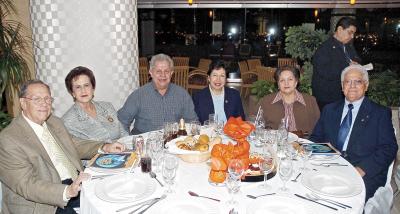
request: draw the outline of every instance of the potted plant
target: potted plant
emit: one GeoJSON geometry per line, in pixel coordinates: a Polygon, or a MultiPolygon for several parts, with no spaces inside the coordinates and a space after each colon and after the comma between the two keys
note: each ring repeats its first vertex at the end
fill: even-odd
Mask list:
{"type": "Polygon", "coordinates": [[[303,24],[300,26],[293,26],[289,27],[286,33],[285,44],[285,50],[287,54],[291,55],[291,57],[296,58],[303,63],[302,71],[302,75],[300,79],[300,91],[311,94],[311,80],[313,68],[311,61],[312,57],[319,46],[327,39],[328,35],[324,30],[316,30],[308,24],[303,24]]]}
{"type": "MultiPolygon", "coordinates": [[[[18,90],[19,85],[30,77],[29,69],[25,57],[29,54],[28,47],[28,39],[22,35],[23,28],[22,24],[16,21],[8,19],[9,15],[17,13],[14,5],[13,0],[0,0],[0,103],[3,103],[3,95],[8,94],[12,91],[18,90]]],[[[0,111],[5,110],[2,105],[0,111]]],[[[8,102],[12,102],[9,99],[8,102]]]]}

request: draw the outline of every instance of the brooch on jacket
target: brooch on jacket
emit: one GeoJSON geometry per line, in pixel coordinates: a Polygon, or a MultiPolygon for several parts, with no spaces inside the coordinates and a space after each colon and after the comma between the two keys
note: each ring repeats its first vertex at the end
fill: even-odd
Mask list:
{"type": "Polygon", "coordinates": [[[108,115],[107,120],[112,123],[114,120],[110,115],[109,117],[108,115]]]}

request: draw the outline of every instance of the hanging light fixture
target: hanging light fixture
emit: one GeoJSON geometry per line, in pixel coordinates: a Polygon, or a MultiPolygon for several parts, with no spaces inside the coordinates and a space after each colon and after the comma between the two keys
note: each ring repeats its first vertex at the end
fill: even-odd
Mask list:
{"type": "Polygon", "coordinates": [[[193,0],[188,0],[188,4],[191,5],[193,4],[193,0]]]}
{"type": "Polygon", "coordinates": [[[317,18],[318,17],[318,13],[319,13],[318,9],[315,9],[314,12],[314,17],[317,18]]]}
{"type": "Polygon", "coordinates": [[[356,0],[350,0],[350,4],[353,5],[356,3],[356,0]]]}

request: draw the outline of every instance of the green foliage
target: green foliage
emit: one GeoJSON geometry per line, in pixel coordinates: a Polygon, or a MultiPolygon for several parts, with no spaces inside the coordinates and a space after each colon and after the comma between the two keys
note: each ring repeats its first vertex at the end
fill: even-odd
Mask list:
{"type": "Polygon", "coordinates": [[[386,70],[383,72],[381,72],[370,75],[369,83],[369,87],[367,92],[367,96],[372,100],[382,105],[387,106],[400,106],[400,75],[396,72],[390,70],[386,70]]]}
{"type": "Polygon", "coordinates": [[[275,83],[269,81],[263,80],[258,80],[252,84],[251,90],[251,94],[256,95],[257,99],[258,100],[265,96],[266,95],[277,91],[277,88],[275,83]]]}
{"type": "Polygon", "coordinates": [[[15,13],[15,9],[12,1],[8,0],[0,0],[0,103],[2,103],[2,96],[7,87],[18,87],[19,84],[25,81],[29,78],[29,69],[24,56],[29,53],[27,40],[22,34],[23,27],[21,23],[7,19],[7,16],[11,13],[15,13]]]}
{"type": "Polygon", "coordinates": [[[314,53],[321,44],[323,42],[327,39],[328,36],[324,30],[314,30],[304,23],[303,25],[299,26],[293,26],[289,27],[286,33],[285,43],[286,43],[285,47],[285,51],[294,58],[297,58],[303,61],[310,61],[314,53]]]}
{"type": "Polygon", "coordinates": [[[6,113],[2,111],[0,111],[0,131],[2,130],[11,123],[12,119],[12,117],[6,113]]]}
{"type": "Polygon", "coordinates": [[[312,66],[311,62],[307,61],[306,61],[302,67],[303,71],[302,75],[300,77],[300,82],[299,91],[305,93],[312,94],[311,82],[312,74],[312,66]]]}

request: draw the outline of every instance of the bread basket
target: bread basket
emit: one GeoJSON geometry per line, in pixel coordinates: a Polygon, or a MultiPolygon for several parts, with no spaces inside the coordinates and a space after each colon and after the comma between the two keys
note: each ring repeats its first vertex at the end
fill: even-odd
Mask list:
{"type": "Polygon", "coordinates": [[[178,154],[177,156],[183,160],[184,161],[190,163],[199,163],[207,161],[210,157],[210,151],[206,151],[208,152],[203,152],[187,154],[178,154]]]}

